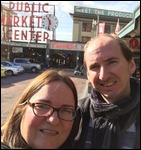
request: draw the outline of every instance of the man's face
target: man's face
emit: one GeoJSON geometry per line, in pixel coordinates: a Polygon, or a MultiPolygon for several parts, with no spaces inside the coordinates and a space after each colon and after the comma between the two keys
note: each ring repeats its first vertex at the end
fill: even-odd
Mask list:
{"type": "Polygon", "coordinates": [[[103,37],[101,37],[97,39],[89,45],[85,53],[85,57],[87,70],[87,76],[89,81],[92,85],[94,89],[100,93],[101,93],[102,97],[109,103],[120,100],[122,98],[130,94],[130,76],[135,70],[135,64],[133,58],[130,63],[125,59],[122,53],[119,45],[114,40],[109,37],[101,36],[103,37]]]}

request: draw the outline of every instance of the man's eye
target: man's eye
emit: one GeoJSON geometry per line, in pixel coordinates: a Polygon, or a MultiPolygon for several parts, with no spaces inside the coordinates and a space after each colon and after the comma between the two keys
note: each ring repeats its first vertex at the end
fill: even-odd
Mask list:
{"type": "Polygon", "coordinates": [[[111,61],[107,64],[112,64],[117,63],[117,61],[111,61]]]}
{"type": "Polygon", "coordinates": [[[90,70],[94,70],[99,68],[99,66],[98,65],[94,65],[90,67],[90,70]]]}

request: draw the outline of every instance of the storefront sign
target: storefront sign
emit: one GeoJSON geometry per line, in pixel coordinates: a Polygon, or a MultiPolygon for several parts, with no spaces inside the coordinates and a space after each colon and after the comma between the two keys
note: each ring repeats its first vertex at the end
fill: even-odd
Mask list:
{"type": "Polygon", "coordinates": [[[12,52],[15,53],[23,53],[23,47],[12,47],[12,52]]]}
{"type": "Polygon", "coordinates": [[[136,48],[137,47],[139,43],[137,39],[136,38],[132,38],[129,42],[131,47],[134,48],[136,48]]]}
{"type": "Polygon", "coordinates": [[[28,43],[21,43],[11,42],[1,41],[1,44],[12,46],[16,46],[27,47],[40,48],[47,48],[47,44],[43,44],[37,43],[39,44],[34,43],[36,44],[28,43]]]}
{"type": "Polygon", "coordinates": [[[133,18],[133,13],[125,12],[116,11],[108,10],[93,8],[89,8],[77,6],[74,6],[74,13],[80,13],[93,14],[107,16],[119,17],[124,18],[133,18]]]}
{"type": "Polygon", "coordinates": [[[84,51],[84,44],[73,43],[69,43],[55,42],[51,42],[50,45],[50,49],[61,50],[69,50],[80,51],[84,51]]]}

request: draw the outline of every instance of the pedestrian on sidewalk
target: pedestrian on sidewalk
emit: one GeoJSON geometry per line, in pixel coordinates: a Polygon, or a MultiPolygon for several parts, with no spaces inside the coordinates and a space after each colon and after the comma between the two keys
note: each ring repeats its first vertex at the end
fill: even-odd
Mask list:
{"type": "Polygon", "coordinates": [[[140,81],[136,78],[132,77],[132,75],[135,71],[136,67],[134,59],[132,55],[131,50],[126,43],[122,39],[117,36],[113,34],[103,34],[103,35],[95,37],[88,42],[86,44],[84,48],[84,61],[87,73],[87,78],[91,84],[92,88],[90,95],[86,98],[79,100],[79,105],[81,109],[82,113],[82,117],[80,126],[79,133],[76,139],[76,148],[81,149],[140,149],[140,81]]]}
{"type": "Polygon", "coordinates": [[[55,70],[47,70],[35,78],[33,80],[25,90],[15,105],[15,106],[9,117],[6,121],[2,126],[1,131],[1,149],[71,149],[73,145],[75,135],[77,131],[78,125],[76,125],[78,120],[77,115],[77,103],[78,101],[76,88],[72,80],[67,76],[55,70]]]}

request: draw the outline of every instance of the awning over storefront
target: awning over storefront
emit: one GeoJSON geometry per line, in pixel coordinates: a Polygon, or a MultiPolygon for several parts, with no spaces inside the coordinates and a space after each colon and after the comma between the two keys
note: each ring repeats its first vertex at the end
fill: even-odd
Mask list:
{"type": "Polygon", "coordinates": [[[136,7],[133,13],[134,13],[133,19],[120,31],[118,35],[120,35],[118,36],[122,38],[126,36],[135,37],[140,37],[140,5],[136,7]]]}

